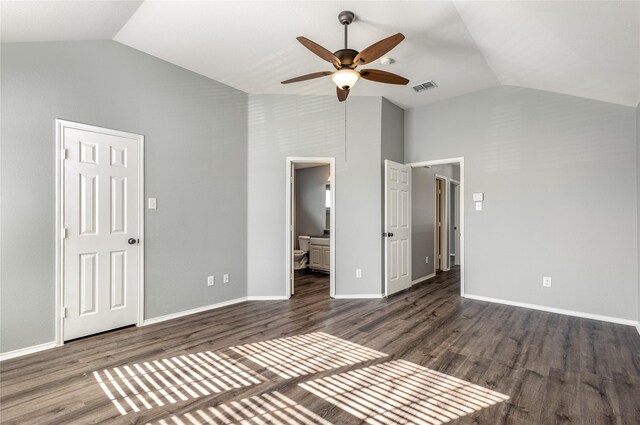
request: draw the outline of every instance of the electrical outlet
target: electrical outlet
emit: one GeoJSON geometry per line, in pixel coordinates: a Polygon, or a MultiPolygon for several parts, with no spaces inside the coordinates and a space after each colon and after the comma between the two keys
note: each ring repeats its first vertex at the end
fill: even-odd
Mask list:
{"type": "Polygon", "coordinates": [[[229,283],[230,279],[229,278],[229,274],[224,274],[223,277],[223,283],[229,283]]]}
{"type": "Polygon", "coordinates": [[[208,286],[214,286],[215,284],[215,277],[213,276],[208,276],[207,281],[208,286]]]}
{"type": "Polygon", "coordinates": [[[356,278],[362,278],[362,269],[356,269],[356,278]]]}
{"type": "Polygon", "coordinates": [[[428,265],[429,261],[429,257],[426,257],[426,261],[425,261],[428,265]]]}
{"type": "Polygon", "coordinates": [[[552,286],[552,282],[551,277],[545,277],[547,276],[543,277],[543,286],[546,287],[550,287],[552,286]]]}

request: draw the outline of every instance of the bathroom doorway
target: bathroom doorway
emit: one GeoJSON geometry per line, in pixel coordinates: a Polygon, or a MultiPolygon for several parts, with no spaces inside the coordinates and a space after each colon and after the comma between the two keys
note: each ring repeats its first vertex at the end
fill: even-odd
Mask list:
{"type": "Polygon", "coordinates": [[[286,247],[285,251],[286,277],[285,281],[287,297],[326,293],[330,298],[335,296],[335,179],[335,158],[303,157],[288,157],[287,161],[286,232],[286,247]]]}

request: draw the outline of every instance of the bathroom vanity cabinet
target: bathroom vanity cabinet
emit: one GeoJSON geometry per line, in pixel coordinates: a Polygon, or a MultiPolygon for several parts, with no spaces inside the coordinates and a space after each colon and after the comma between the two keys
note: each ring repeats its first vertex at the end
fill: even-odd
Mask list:
{"type": "Polygon", "coordinates": [[[315,271],[330,272],[330,245],[329,247],[330,239],[328,238],[316,238],[312,237],[310,240],[309,263],[310,268],[315,271]]]}

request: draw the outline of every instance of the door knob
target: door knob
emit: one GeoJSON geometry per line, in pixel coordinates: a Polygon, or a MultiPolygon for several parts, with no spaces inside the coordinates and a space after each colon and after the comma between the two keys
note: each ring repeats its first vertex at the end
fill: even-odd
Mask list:
{"type": "Polygon", "coordinates": [[[388,235],[389,237],[393,237],[394,234],[393,233],[389,233],[388,235]]]}
{"type": "Polygon", "coordinates": [[[128,240],[128,244],[132,245],[137,243],[137,239],[133,238],[129,238],[128,240]]]}

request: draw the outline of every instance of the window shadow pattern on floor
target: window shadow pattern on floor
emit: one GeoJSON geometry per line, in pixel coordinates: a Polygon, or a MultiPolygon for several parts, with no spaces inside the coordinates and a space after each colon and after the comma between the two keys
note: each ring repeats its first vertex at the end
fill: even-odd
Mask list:
{"type": "Polygon", "coordinates": [[[257,364],[285,379],[289,379],[351,365],[388,356],[388,355],[322,332],[317,332],[231,347],[234,352],[247,358],[257,364]]]}
{"type": "Polygon", "coordinates": [[[223,404],[215,407],[203,408],[190,413],[175,415],[159,421],[156,425],[184,425],[207,424],[243,425],[248,424],[261,424],[286,425],[295,424],[318,425],[330,425],[332,424],[278,392],[272,392],[223,404]]]}
{"type": "Polygon", "coordinates": [[[219,393],[256,384],[265,381],[262,376],[224,354],[207,351],[193,354],[185,354],[163,359],[144,362],[93,372],[94,378],[122,416],[132,412],[138,412],[179,402],[219,393]]]}
{"type": "Polygon", "coordinates": [[[471,383],[403,360],[398,360],[301,383],[299,386],[367,423],[374,425],[406,424],[431,425],[445,423],[509,399],[506,395],[482,387],[471,383]]]}

